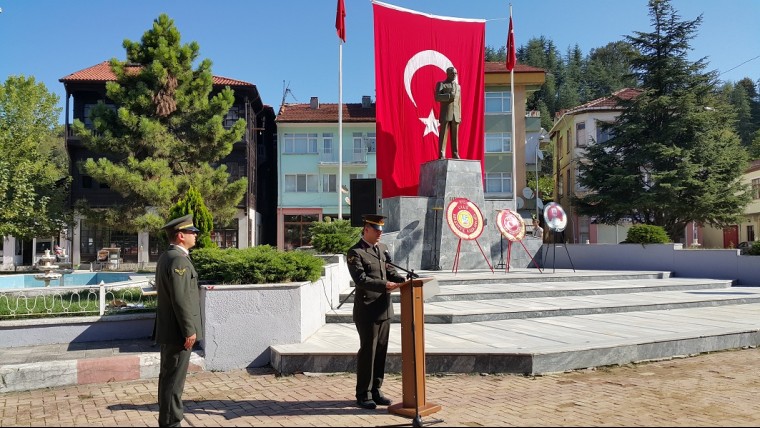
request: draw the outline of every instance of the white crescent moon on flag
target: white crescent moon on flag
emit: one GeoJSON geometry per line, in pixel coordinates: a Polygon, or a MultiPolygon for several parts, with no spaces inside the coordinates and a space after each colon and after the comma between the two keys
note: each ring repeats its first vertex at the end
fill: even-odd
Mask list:
{"type": "MultiPolygon", "coordinates": [[[[415,107],[417,107],[414,97],[411,90],[411,83],[415,73],[421,68],[428,65],[436,66],[445,72],[448,67],[453,67],[453,63],[443,54],[434,50],[427,50],[416,53],[407,63],[404,72],[404,84],[407,95],[415,107]]],[[[420,117],[419,119],[425,126],[423,133],[423,137],[431,133],[439,136],[439,122],[436,118],[433,110],[431,109],[428,117],[420,117]]]]}
{"type": "Polygon", "coordinates": [[[410,99],[415,107],[417,107],[411,89],[411,83],[415,73],[421,68],[428,65],[436,66],[445,72],[448,67],[453,67],[453,63],[444,55],[437,51],[433,50],[425,50],[417,53],[408,61],[404,71],[404,84],[407,95],[410,99]]]}

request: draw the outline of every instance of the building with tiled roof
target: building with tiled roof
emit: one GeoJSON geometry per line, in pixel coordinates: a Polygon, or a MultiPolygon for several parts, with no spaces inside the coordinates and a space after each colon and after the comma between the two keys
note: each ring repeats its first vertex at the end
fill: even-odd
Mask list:
{"type": "Polygon", "coordinates": [[[596,224],[588,216],[578,216],[570,198],[574,194],[580,196],[588,191],[578,183],[578,164],[585,160],[585,148],[591,144],[605,142],[611,135],[599,125],[603,123],[612,123],[623,110],[619,102],[634,99],[643,92],[638,88],[625,88],[615,92],[608,96],[598,98],[578,106],[557,112],[553,126],[549,132],[554,151],[553,155],[554,167],[554,200],[564,208],[569,219],[564,232],[564,241],[571,243],[617,243],[625,239],[629,225],[625,224],[620,227],[596,224]]]}
{"type": "Polygon", "coordinates": [[[361,103],[344,103],[342,107],[342,148],[339,139],[339,112],[337,103],[321,103],[317,97],[312,97],[309,103],[287,104],[282,105],[277,116],[277,137],[279,142],[278,181],[281,185],[278,190],[277,240],[278,249],[290,249],[311,245],[308,230],[311,222],[322,219],[326,216],[347,218],[351,211],[351,197],[360,198],[352,193],[351,183],[353,179],[374,179],[376,175],[376,115],[375,104],[369,96],[364,96],[361,103]]]}
{"type": "MultiPolygon", "coordinates": [[[[232,152],[218,163],[225,165],[233,181],[243,176],[249,179],[249,187],[245,197],[239,205],[237,219],[230,225],[215,225],[211,237],[221,248],[232,247],[243,248],[264,243],[274,245],[274,224],[261,224],[275,217],[276,205],[276,192],[275,113],[272,107],[263,103],[255,85],[246,81],[213,75],[211,97],[228,86],[234,91],[235,102],[223,120],[223,125],[228,128],[241,118],[246,120],[248,128],[243,139],[233,145],[232,152]]],[[[99,101],[117,108],[106,94],[106,83],[118,80],[107,60],[95,65],[72,73],[59,79],[66,89],[65,110],[66,144],[70,159],[72,181],[69,202],[72,207],[81,199],[93,208],[111,206],[118,203],[120,195],[80,172],[76,164],[83,159],[103,157],[84,145],[79,137],[71,132],[70,124],[76,119],[91,127],[89,113],[99,101]]],[[[123,263],[135,263],[140,266],[156,261],[161,251],[159,238],[147,231],[138,233],[108,229],[79,215],[69,233],[69,252],[73,264],[93,262],[101,248],[117,246],[123,263]]],[[[128,66],[127,73],[138,73],[140,66],[128,66]]]]}

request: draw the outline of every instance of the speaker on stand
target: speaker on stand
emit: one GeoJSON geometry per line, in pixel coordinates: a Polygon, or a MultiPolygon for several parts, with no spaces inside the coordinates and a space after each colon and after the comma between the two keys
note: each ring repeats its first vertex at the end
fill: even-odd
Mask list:
{"type": "Polygon", "coordinates": [[[382,215],[382,180],[375,178],[369,179],[350,179],[351,225],[355,227],[363,227],[362,215],[373,214],[382,215]]]}

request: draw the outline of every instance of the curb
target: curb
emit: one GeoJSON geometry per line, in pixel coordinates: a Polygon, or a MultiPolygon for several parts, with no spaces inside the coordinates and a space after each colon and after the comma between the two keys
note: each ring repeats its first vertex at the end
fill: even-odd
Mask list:
{"type": "MultiPolygon", "coordinates": [[[[47,388],[96,383],[105,383],[158,378],[160,367],[160,352],[151,352],[131,355],[51,361],[17,364],[0,365],[0,393],[27,391],[43,388],[47,388]]],[[[202,351],[192,351],[188,372],[194,372],[205,371],[205,361],[202,351]]]]}

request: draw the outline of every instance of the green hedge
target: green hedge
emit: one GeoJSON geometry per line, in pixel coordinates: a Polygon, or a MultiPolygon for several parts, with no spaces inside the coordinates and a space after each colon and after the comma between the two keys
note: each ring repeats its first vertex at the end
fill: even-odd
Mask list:
{"type": "Polygon", "coordinates": [[[349,220],[338,220],[330,221],[327,217],[324,222],[313,222],[310,229],[311,237],[311,243],[316,252],[322,254],[346,254],[351,247],[360,240],[362,227],[352,227],[349,220]]]}
{"type": "Polygon", "coordinates": [[[322,259],[306,252],[294,251],[286,252],[280,251],[270,245],[264,245],[245,249],[228,248],[230,249],[206,248],[192,251],[192,260],[201,280],[208,281],[214,281],[225,284],[259,284],[309,281],[313,282],[319,279],[322,274],[323,263],[322,259]]]}

